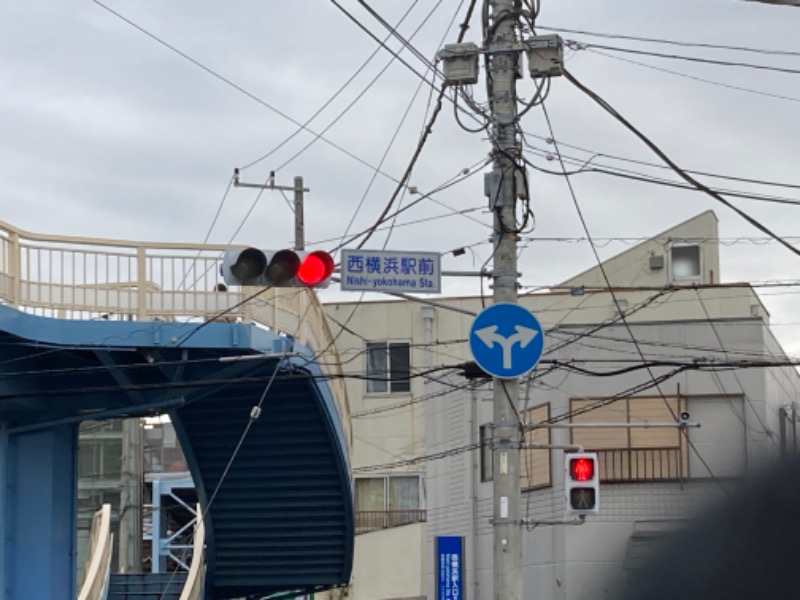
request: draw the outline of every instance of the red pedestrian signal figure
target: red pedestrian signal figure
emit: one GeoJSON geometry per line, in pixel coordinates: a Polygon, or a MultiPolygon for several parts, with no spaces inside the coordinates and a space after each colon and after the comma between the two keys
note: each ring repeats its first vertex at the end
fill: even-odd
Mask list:
{"type": "Polygon", "coordinates": [[[301,252],[288,249],[274,250],[265,250],[250,247],[230,249],[225,252],[220,270],[226,284],[243,286],[327,288],[334,269],[334,261],[330,254],[324,251],[301,252]]]}
{"type": "Polygon", "coordinates": [[[565,455],[565,485],[566,513],[580,515],[595,514],[599,513],[599,479],[598,458],[596,453],[570,453],[565,455]]]}

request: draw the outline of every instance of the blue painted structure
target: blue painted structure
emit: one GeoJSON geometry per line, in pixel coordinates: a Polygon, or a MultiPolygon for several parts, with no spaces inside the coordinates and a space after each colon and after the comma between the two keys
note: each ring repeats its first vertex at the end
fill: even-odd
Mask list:
{"type": "Polygon", "coordinates": [[[307,593],[348,583],[352,567],[354,531],[352,489],[345,438],[333,398],[311,351],[287,338],[251,325],[221,323],[187,324],[160,322],[70,321],[40,318],[0,305],[0,599],[72,599],[75,587],[74,572],[77,426],[81,420],[130,417],[169,412],[187,458],[205,515],[207,554],[206,598],[223,599],[292,590],[307,593]],[[250,421],[252,407],[263,401],[260,418],[250,421]]]}

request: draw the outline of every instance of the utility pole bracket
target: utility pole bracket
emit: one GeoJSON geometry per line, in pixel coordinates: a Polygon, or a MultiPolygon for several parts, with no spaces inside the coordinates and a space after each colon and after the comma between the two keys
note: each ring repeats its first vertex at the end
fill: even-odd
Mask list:
{"type": "Polygon", "coordinates": [[[491,438],[490,448],[493,450],[514,449],[520,449],[522,444],[518,438],[491,438]]]}

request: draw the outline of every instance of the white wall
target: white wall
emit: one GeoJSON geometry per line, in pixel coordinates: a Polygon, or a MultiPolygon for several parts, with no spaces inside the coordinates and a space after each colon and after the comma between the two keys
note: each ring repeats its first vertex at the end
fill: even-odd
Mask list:
{"type": "Polygon", "coordinates": [[[413,524],[386,530],[362,534],[356,537],[356,549],[352,583],[349,598],[353,600],[386,600],[418,598],[423,595],[423,561],[427,561],[427,554],[421,551],[424,547],[424,528],[422,524],[413,524]]]}

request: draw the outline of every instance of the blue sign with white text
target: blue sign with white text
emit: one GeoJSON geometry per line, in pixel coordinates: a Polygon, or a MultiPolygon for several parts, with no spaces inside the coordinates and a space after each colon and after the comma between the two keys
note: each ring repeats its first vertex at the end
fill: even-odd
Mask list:
{"type": "Polygon", "coordinates": [[[436,575],[437,579],[436,594],[436,600],[464,600],[464,538],[457,536],[436,536],[436,575]]]}
{"type": "Polygon", "coordinates": [[[477,315],[471,328],[469,338],[470,349],[477,364],[486,372],[495,377],[502,378],[515,378],[528,372],[536,366],[542,356],[544,347],[544,334],[541,324],[531,312],[515,304],[501,303],[490,306],[477,315]]]}
{"type": "Polygon", "coordinates": [[[441,254],[426,252],[343,249],[340,271],[341,275],[340,283],[342,291],[365,291],[399,293],[441,293],[441,254]]]}

